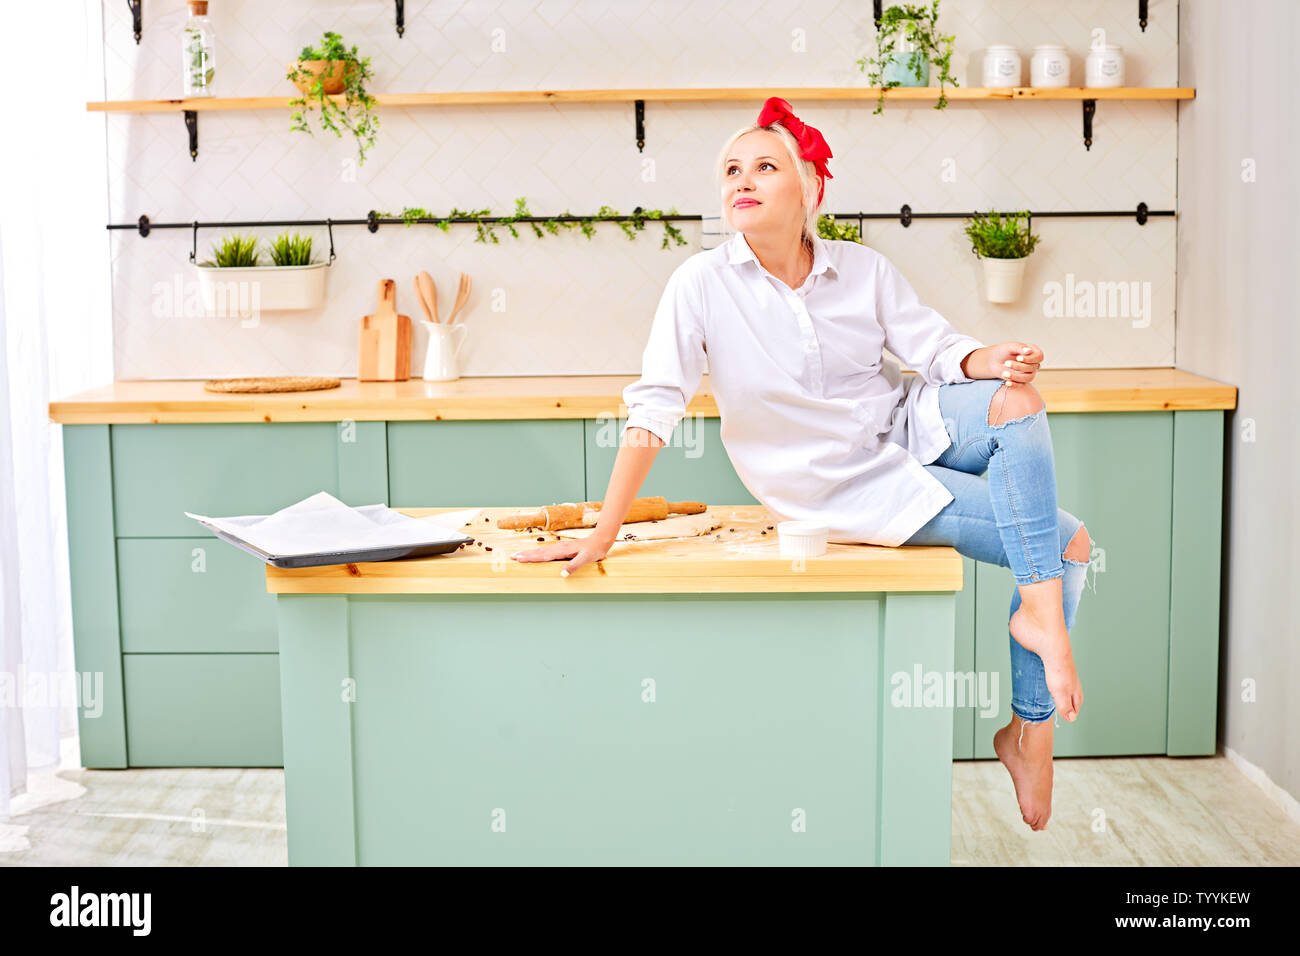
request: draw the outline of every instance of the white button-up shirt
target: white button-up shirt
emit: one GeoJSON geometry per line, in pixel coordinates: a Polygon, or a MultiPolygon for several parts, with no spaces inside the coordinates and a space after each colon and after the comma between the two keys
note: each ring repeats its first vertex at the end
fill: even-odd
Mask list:
{"type": "Polygon", "coordinates": [[[951,443],[938,407],[938,385],[973,381],[960,371],[963,358],[983,343],[954,329],[939,313],[921,303],[910,283],[885,256],[857,242],[814,238],[814,263],[808,279],[795,291],[763,267],[741,232],[725,243],[687,258],[670,276],[652,323],[639,379],[624,388],[625,427],[645,427],[668,445],[707,368],[720,419],[722,443],[742,483],[779,520],[816,520],[829,526],[829,541],[899,546],[954,498],[925,468],[951,443]],[[885,347],[919,374],[904,381],[897,363],[882,356],[885,347]]]}

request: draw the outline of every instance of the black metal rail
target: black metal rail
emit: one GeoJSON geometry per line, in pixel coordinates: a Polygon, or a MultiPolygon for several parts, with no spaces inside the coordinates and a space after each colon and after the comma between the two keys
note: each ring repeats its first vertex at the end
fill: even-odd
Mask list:
{"type": "MultiPolygon", "coordinates": [[[[329,233],[331,263],[335,259],[333,226],[366,226],[371,233],[376,233],[381,225],[511,223],[579,222],[595,218],[572,215],[512,217],[463,217],[447,218],[425,217],[413,218],[382,216],[372,210],[363,218],[291,219],[171,222],[155,223],[143,214],[135,223],[108,223],[108,230],[133,230],[145,238],[154,230],[192,229],[193,239],[190,260],[196,261],[198,230],[215,228],[298,227],[325,226],[329,233]]],[[[838,221],[858,220],[860,231],[865,221],[896,220],[905,228],[917,220],[969,219],[978,213],[970,212],[917,212],[905,203],[898,212],[853,212],[828,214],[838,221]]],[[[1029,225],[1034,218],[1134,218],[1137,224],[1144,225],[1152,217],[1175,217],[1176,210],[1151,210],[1144,201],[1132,210],[1028,211],[1029,225]]],[[[677,214],[646,217],[638,206],[632,214],[607,217],[599,220],[605,222],[698,222],[710,218],[697,214],[677,214]]]]}

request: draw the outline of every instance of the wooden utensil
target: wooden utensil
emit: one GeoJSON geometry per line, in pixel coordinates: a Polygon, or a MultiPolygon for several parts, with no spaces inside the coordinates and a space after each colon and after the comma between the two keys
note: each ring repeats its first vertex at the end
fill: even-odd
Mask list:
{"type": "Polygon", "coordinates": [[[458,290],[457,298],[448,323],[449,325],[453,323],[456,317],[469,298],[472,287],[472,281],[470,276],[466,273],[461,272],[460,275],[460,282],[458,290]]]}
{"type": "Polygon", "coordinates": [[[410,378],[411,321],[408,316],[397,314],[395,308],[395,282],[391,279],[382,279],[379,285],[378,306],[375,314],[363,316],[360,328],[358,381],[404,381],[410,378]]]}
{"type": "Polygon", "coordinates": [[[427,271],[420,271],[415,278],[415,284],[417,293],[428,319],[435,323],[439,322],[436,287],[432,278],[427,271]]]}
{"type": "MultiPolygon", "coordinates": [[[[497,523],[498,528],[512,530],[535,528],[552,531],[569,528],[592,527],[596,525],[603,502],[599,501],[568,503],[546,506],[537,511],[519,513],[499,519],[497,523]]],[[[693,501],[669,502],[662,495],[634,498],[622,523],[665,519],[671,514],[696,514],[706,512],[706,503],[693,501]]]]}

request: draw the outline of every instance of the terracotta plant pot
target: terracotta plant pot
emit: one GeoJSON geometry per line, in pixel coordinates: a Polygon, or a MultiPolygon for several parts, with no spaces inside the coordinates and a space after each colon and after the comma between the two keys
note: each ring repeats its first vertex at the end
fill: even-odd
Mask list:
{"type": "Polygon", "coordinates": [[[356,64],[350,61],[338,60],[303,60],[289,66],[291,72],[296,67],[300,74],[307,74],[293,81],[296,87],[305,94],[309,92],[316,78],[320,76],[325,94],[332,95],[342,93],[345,87],[346,75],[356,70],[356,64]]]}

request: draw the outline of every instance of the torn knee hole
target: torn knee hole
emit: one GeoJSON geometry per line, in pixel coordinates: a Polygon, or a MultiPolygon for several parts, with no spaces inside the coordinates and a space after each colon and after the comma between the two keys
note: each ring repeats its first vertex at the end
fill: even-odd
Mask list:
{"type": "Polygon", "coordinates": [[[1091,542],[1084,526],[1081,525],[1070,541],[1062,557],[1077,561],[1088,561],[1090,557],[1090,550],[1091,542]]]}
{"type": "Polygon", "coordinates": [[[1010,383],[1003,383],[993,394],[990,401],[987,419],[989,426],[1003,426],[1019,420],[1031,417],[1046,407],[1045,403],[1037,389],[1029,384],[1018,384],[1013,387],[1010,383]]]}

